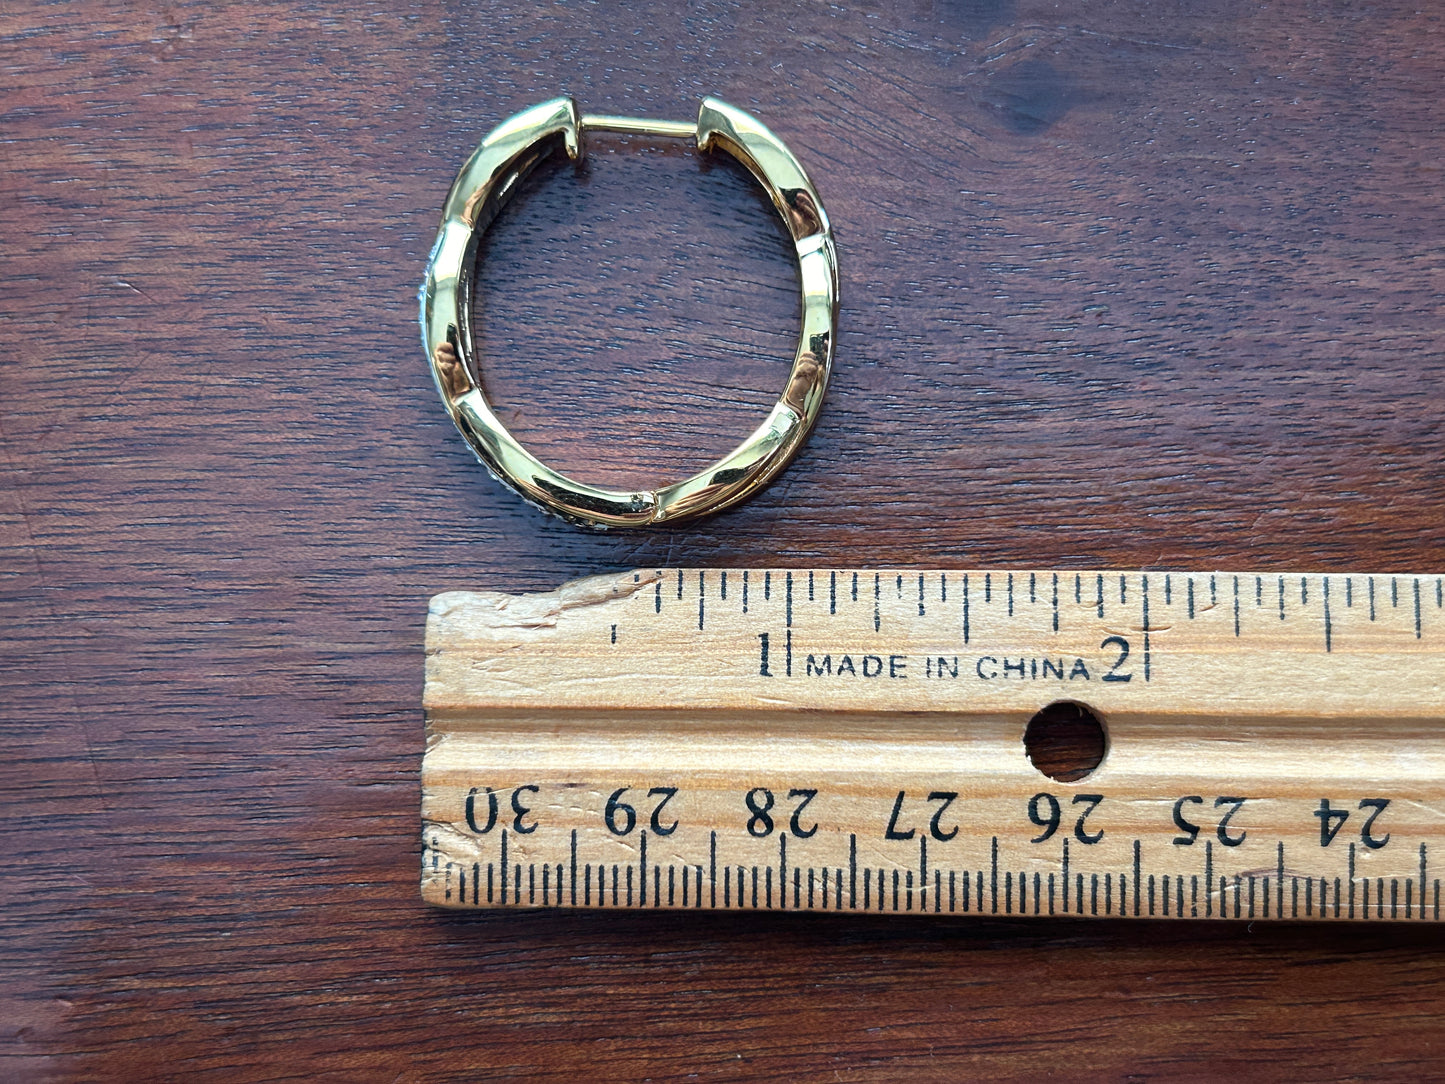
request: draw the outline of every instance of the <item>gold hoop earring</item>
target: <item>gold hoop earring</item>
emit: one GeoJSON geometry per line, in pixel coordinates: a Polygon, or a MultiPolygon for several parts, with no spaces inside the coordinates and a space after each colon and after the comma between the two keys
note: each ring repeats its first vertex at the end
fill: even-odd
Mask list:
{"type": "Polygon", "coordinates": [[[838,282],[835,247],[828,219],[815,188],[787,146],[757,119],[712,97],[702,102],[696,124],[601,115],[580,115],[574,102],[564,96],[513,115],[489,133],[461,168],[448,194],[421,296],[422,338],[444,406],[473,451],[494,476],[530,502],[573,523],[603,528],[668,523],[713,513],[745,499],[769,483],[795,455],[818,417],[830,372],[836,335],[838,282]],[[478,384],[480,370],[471,331],[471,283],[478,241],[522,179],[560,142],[572,160],[581,157],[589,130],[695,139],[699,150],[721,149],[740,161],[766,189],[794,241],[800,272],[802,328],[787,385],[765,421],[732,452],[695,476],[648,492],[617,491],[579,483],[546,466],[524,449],[496,417],[478,384]]]}

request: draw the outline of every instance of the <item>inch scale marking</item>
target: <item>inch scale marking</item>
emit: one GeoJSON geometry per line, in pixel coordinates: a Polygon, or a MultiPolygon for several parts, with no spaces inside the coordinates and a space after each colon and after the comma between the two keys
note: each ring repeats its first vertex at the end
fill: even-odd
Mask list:
{"type": "Polygon", "coordinates": [[[1445,838],[1445,588],[1439,575],[998,571],[671,569],[595,577],[540,595],[448,593],[433,599],[427,634],[427,749],[423,764],[423,898],[440,906],[736,909],[1216,918],[1438,921],[1445,838]],[[1031,717],[1057,701],[1086,705],[1107,730],[1108,752],[1088,775],[1063,783],[1034,768],[1022,739],[1031,717]]]}

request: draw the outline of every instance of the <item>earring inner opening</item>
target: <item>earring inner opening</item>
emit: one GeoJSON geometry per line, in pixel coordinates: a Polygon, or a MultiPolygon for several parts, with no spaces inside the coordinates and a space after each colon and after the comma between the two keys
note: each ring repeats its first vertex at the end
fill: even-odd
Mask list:
{"type": "Polygon", "coordinates": [[[705,154],[672,139],[607,135],[588,133],[588,155],[574,168],[559,150],[539,163],[479,241],[473,281],[472,324],[478,380],[502,423],[538,458],[579,481],[625,489],[648,489],[695,473],[733,448],[770,410],[789,371],[800,319],[797,263],[791,240],[767,196],[744,166],[722,151],[705,154]]]}

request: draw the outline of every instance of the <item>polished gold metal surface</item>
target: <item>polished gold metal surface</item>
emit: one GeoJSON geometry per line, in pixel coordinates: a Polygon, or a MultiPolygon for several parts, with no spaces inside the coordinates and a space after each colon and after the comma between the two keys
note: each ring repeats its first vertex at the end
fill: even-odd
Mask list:
{"type": "Polygon", "coordinates": [[[557,98],[514,115],[492,131],[463,165],[448,195],[421,296],[423,340],[445,408],[480,459],[495,476],[532,503],[571,522],[603,528],[659,524],[712,513],[742,501],[773,480],[801,446],[818,416],[829,376],[836,332],[838,284],[835,248],[826,212],[805,171],[782,141],[751,115],[713,98],[703,100],[696,124],[602,115],[581,115],[571,98],[557,98]],[[800,270],[802,326],[792,368],[784,391],[766,419],[734,451],[695,476],[653,491],[619,491],[579,483],[544,465],[518,443],[492,411],[479,384],[481,369],[472,338],[471,281],[478,240],[529,171],[560,144],[573,160],[585,153],[584,135],[591,130],[648,136],[695,138],[699,150],[721,149],[743,163],[766,189],[794,241],[800,270]]]}

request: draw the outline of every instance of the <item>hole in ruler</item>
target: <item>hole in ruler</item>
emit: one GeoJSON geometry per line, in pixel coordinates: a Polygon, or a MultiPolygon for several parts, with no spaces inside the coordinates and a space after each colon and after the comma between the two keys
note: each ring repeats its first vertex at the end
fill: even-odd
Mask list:
{"type": "Polygon", "coordinates": [[[1078,780],[1087,776],[1102,762],[1107,746],[1106,733],[1102,722],[1087,706],[1073,702],[1055,702],[1045,707],[1030,719],[1024,734],[1025,751],[1034,767],[1053,780],[1064,782],[1078,780]]]}

